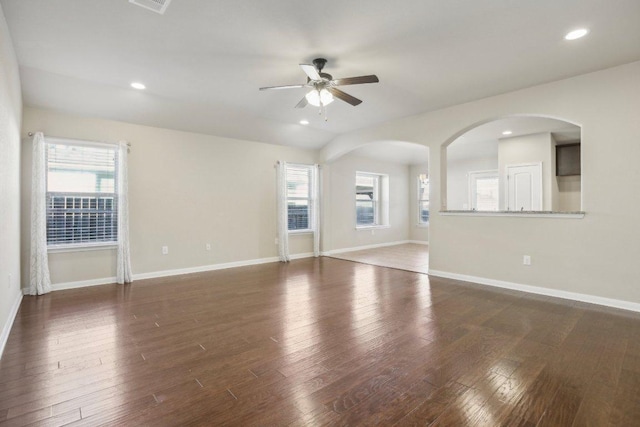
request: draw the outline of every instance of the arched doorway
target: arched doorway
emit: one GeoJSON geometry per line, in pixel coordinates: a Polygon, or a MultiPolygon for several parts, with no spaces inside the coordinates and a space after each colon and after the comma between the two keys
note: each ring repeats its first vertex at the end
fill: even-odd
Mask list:
{"type": "Polygon", "coordinates": [[[428,269],[428,243],[430,210],[429,159],[429,149],[425,145],[404,141],[385,140],[369,142],[358,146],[333,159],[322,166],[323,200],[323,253],[327,255],[350,260],[426,273],[428,269]]]}

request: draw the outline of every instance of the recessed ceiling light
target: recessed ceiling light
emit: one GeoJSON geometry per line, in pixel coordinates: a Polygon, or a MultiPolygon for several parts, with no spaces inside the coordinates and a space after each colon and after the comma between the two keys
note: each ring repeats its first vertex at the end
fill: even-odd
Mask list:
{"type": "Polygon", "coordinates": [[[299,124],[300,123],[302,125],[308,125],[309,123],[309,121],[307,120],[300,120],[299,124]]]}
{"type": "Polygon", "coordinates": [[[511,135],[513,132],[510,130],[506,130],[502,132],[502,135],[511,135]]]}
{"type": "Polygon", "coordinates": [[[565,35],[565,40],[575,40],[583,37],[588,34],[589,30],[583,28],[581,29],[577,29],[570,32],[565,35]]]}
{"type": "Polygon", "coordinates": [[[132,82],[131,85],[131,87],[135,89],[142,90],[146,89],[146,86],[144,84],[137,82],[132,82]]]}

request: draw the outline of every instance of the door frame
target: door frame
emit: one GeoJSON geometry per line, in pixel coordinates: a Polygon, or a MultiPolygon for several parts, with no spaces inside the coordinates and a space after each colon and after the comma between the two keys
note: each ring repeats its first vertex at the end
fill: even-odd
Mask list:
{"type": "Polygon", "coordinates": [[[543,161],[536,162],[518,163],[505,165],[504,177],[505,187],[505,200],[506,204],[505,207],[507,211],[511,211],[509,208],[509,196],[510,180],[508,179],[509,175],[509,169],[519,167],[538,167],[540,172],[540,211],[543,211],[544,207],[544,189],[543,166],[543,161]]]}

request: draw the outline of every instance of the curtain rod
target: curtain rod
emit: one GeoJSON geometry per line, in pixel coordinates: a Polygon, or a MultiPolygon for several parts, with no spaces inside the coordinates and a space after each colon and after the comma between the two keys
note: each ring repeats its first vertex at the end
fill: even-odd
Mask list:
{"type": "MultiPolygon", "coordinates": [[[[27,136],[32,137],[34,136],[34,132],[28,132],[27,136]]],[[[52,137],[50,138],[62,139],[66,139],[73,140],[73,138],[66,138],[52,137]]],[[[128,142],[125,144],[129,147],[131,147],[132,146],[130,142],[128,142]]],[[[107,143],[105,144],[116,145],[115,143],[114,143],[107,143]]],[[[89,142],[93,142],[91,141],[86,141],[89,142]]],[[[100,141],[95,141],[98,142],[102,142],[100,141]]]]}

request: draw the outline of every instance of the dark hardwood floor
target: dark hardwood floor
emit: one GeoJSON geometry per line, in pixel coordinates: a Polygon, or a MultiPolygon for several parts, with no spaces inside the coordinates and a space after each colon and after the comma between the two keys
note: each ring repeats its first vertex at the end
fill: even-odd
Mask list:
{"type": "Polygon", "coordinates": [[[0,364],[0,425],[152,425],[265,425],[312,426],[316,425],[559,426],[640,426],[640,314],[490,288],[403,271],[327,258],[320,258],[141,281],[128,286],[111,285],[57,292],[41,297],[25,297],[0,364]]]}

